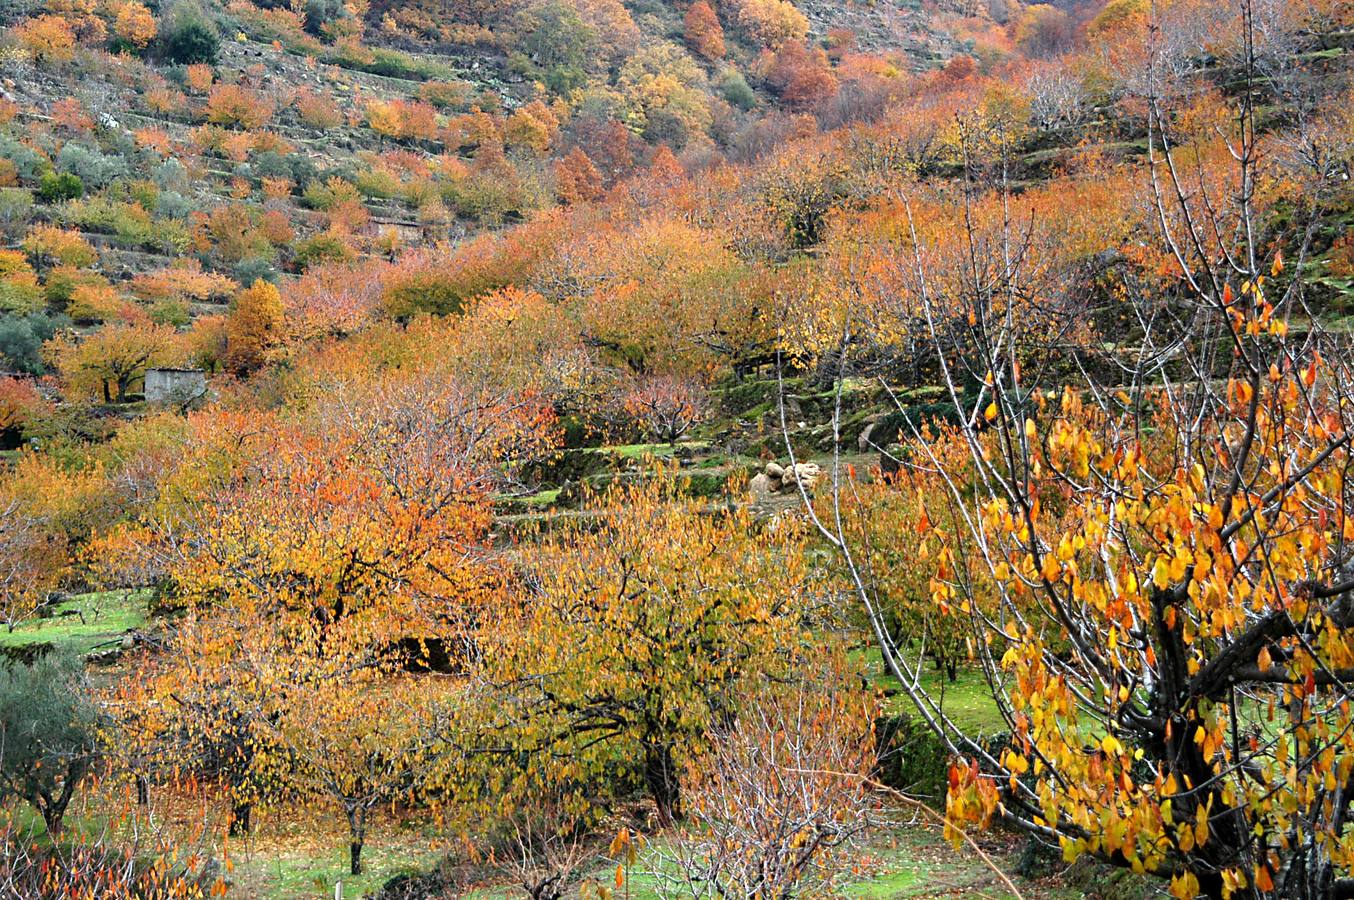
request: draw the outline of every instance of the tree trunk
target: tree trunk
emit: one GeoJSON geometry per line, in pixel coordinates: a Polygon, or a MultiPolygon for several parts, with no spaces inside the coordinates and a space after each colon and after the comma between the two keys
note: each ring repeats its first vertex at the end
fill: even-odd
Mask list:
{"type": "Polygon", "coordinates": [[[677,769],[672,758],[671,747],[663,746],[648,746],[645,751],[645,780],[651,796],[655,803],[660,824],[664,827],[670,826],[681,816],[679,786],[677,769]]]}
{"type": "Polygon", "coordinates": [[[35,796],[31,798],[33,805],[37,807],[44,820],[48,834],[54,838],[61,834],[63,827],[63,817],[72,799],[76,786],[82,779],[87,769],[87,763],[79,758],[68,762],[65,776],[59,791],[55,797],[45,791],[39,790],[35,796]]]}
{"type": "Polygon", "coordinates": [[[48,835],[54,839],[58,838],[62,832],[63,824],[63,810],[59,810],[50,805],[44,805],[39,808],[44,821],[48,835]]]}
{"type": "Polygon", "coordinates": [[[365,837],[365,822],[366,808],[359,806],[346,806],[345,810],[349,824],[350,834],[350,874],[355,876],[360,875],[362,871],[360,859],[365,837]]]}

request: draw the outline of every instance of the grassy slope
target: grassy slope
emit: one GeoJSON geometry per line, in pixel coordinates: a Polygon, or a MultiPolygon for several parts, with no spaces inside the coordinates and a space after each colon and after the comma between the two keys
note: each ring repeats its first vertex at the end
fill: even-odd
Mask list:
{"type": "Polygon", "coordinates": [[[0,650],[38,644],[51,644],[54,649],[86,654],[97,648],[114,645],[127,630],[145,627],[151,621],[147,604],[151,592],[142,591],[112,591],[78,595],[54,607],[48,616],[27,621],[10,630],[0,627],[0,650]]]}

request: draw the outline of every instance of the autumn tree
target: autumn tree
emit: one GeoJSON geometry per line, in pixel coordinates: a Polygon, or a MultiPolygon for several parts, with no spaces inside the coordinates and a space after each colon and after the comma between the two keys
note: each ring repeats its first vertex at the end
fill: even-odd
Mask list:
{"type": "Polygon", "coordinates": [[[704,0],[698,0],[688,8],[684,18],[684,38],[690,46],[706,59],[717,60],[723,57],[726,51],[722,27],[712,7],[704,0]]]}
{"type": "Polygon", "coordinates": [[[169,326],[141,324],[116,324],[107,326],[79,341],[60,335],[45,346],[44,352],[61,374],[68,387],[77,394],[98,395],[106,403],[127,401],[132,388],[143,379],[147,368],[174,364],[179,360],[180,348],[173,328],[169,326]]]}
{"type": "Polygon", "coordinates": [[[606,771],[648,791],[664,823],[681,815],[681,769],[704,744],[720,710],[729,709],[750,678],[783,671],[800,637],[805,605],[800,533],[790,521],[764,530],[741,509],[699,513],[693,503],[675,498],[673,475],[666,474],[638,486],[619,488],[596,504],[600,520],[585,527],[565,525],[545,540],[510,615],[504,615],[485,636],[486,740],[490,747],[507,745],[530,763],[498,778],[508,793],[577,773],[566,781],[584,790],[606,771]]]}
{"type": "MultiPolygon", "coordinates": [[[[1276,196],[1254,190],[1269,170],[1256,113],[1260,87],[1249,81],[1235,101],[1237,114],[1205,140],[1177,144],[1167,97],[1149,90],[1148,202],[1156,222],[1145,257],[1153,268],[1126,282],[1127,321],[1136,322],[1132,360],[1093,372],[1081,364],[1097,357],[1092,344],[1062,348],[1081,375],[1062,385],[1016,348],[1031,326],[1012,312],[1045,253],[1001,257],[1019,226],[1000,226],[991,243],[967,226],[965,259],[994,277],[950,282],[931,265],[943,248],[930,239],[911,250],[918,301],[934,336],[946,321],[965,331],[961,352],[939,357],[943,389],[960,413],[954,442],[910,441],[915,466],[941,482],[912,534],[876,535],[933,556],[932,601],[969,617],[973,652],[1012,735],[1009,745],[993,750],[957,726],[918,681],[919,660],[890,636],[864,563],[834,518],[816,518],[846,564],[886,663],[925,720],[960,759],[951,769],[947,805],[950,832],[999,819],[1060,848],[1066,860],[1086,854],[1166,879],[1174,896],[1343,896],[1353,885],[1345,800],[1354,761],[1349,740],[1350,581],[1348,349],[1340,336],[1289,329],[1302,310],[1302,272],[1284,257],[1303,258],[1323,213],[1302,203],[1300,220],[1272,216],[1276,196]]],[[[1233,10],[1233,63],[1253,73],[1252,6],[1244,1],[1233,10]]],[[[999,171],[970,168],[1002,200],[1011,197],[999,171]]],[[[903,209],[909,235],[919,217],[903,209]]]]}
{"type": "Polygon", "coordinates": [[[588,156],[581,149],[576,147],[555,165],[556,191],[563,202],[570,204],[590,202],[599,198],[603,192],[601,175],[588,156]]]}
{"type": "Polygon", "coordinates": [[[741,30],[756,43],[774,49],[788,42],[803,42],[808,32],[808,19],[788,0],[734,0],[729,4],[734,19],[741,30]]]}
{"type": "Polygon", "coordinates": [[[75,34],[67,19],[59,15],[44,14],[24,21],[15,27],[14,32],[21,45],[38,61],[44,63],[59,63],[68,61],[73,58],[76,44],[75,34]]]}
{"type": "Polygon", "coordinates": [[[1026,8],[1015,25],[1015,38],[1017,46],[1030,57],[1046,57],[1055,55],[1066,47],[1071,39],[1073,31],[1072,21],[1066,12],[1052,5],[1036,4],[1026,8]]]}
{"type": "Polygon", "coordinates": [[[0,489],[0,621],[10,630],[33,614],[47,599],[50,591],[57,586],[60,573],[66,561],[66,545],[62,537],[50,528],[45,516],[6,486],[0,489]]]}
{"type": "Polygon", "coordinates": [[[138,50],[143,49],[157,36],[157,22],[148,8],[135,0],[128,0],[115,7],[115,16],[113,26],[113,33],[116,39],[128,46],[138,50]]]}
{"type": "Polygon", "coordinates": [[[836,77],[832,72],[825,52],[820,48],[809,49],[797,42],[786,42],[777,52],[767,73],[767,80],[778,95],[788,103],[800,106],[807,106],[825,99],[835,92],[838,85],[836,77]]]}
{"type": "Polygon", "coordinates": [[[278,287],[261,279],[239,294],[226,321],[224,365],[234,372],[244,373],[257,369],[266,361],[268,351],[281,340],[283,325],[283,306],[278,287]]]}
{"type": "Polygon", "coordinates": [[[705,74],[686,52],[673,43],[661,42],[642,49],[629,58],[621,68],[616,85],[624,97],[625,113],[629,124],[651,142],[665,143],[681,149],[689,140],[707,134],[711,119],[709,100],[705,88],[705,74]]]}
{"type": "Polygon", "coordinates": [[[247,827],[252,810],[286,802],[333,803],[350,827],[351,867],[358,871],[371,808],[407,788],[422,759],[421,688],[401,673],[460,665],[466,636],[497,591],[497,579],[484,562],[490,491],[550,442],[550,417],[527,398],[495,396],[441,377],[397,372],[380,376],[347,373],[347,382],[327,382],[299,421],[254,414],[197,413],[190,421],[190,434],[154,493],[125,527],[125,551],[142,557],[141,569],[162,574],[189,609],[164,654],[126,685],[118,704],[131,764],[164,780],[196,775],[216,785],[232,807],[231,821],[247,827]]]}
{"type": "Polygon", "coordinates": [[[250,130],[259,129],[271,119],[273,112],[273,104],[264,97],[238,84],[218,83],[211,87],[206,103],[205,114],[207,122],[250,130]]]}
{"type": "Polygon", "coordinates": [[[648,438],[673,445],[701,422],[707,413],[703,387],[693,380],[663,375],[641,376],[623,398],[624,409],[636,420],[648,438]]]}

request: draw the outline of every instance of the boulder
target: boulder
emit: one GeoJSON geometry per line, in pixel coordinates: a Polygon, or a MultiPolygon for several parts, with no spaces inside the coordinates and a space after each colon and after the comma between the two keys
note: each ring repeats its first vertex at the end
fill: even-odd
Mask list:
{"type": "Polygon", "coordinates": [[[748,487],[754,503],[768,502],[779,487],[779,482],[774,482],[764,473],[759,473],[751,479],[748,487]]]}
{"type": "Polygon", "coordinates": [[[773,461],[767,463],[764,470],[764,474],[769,478],[776,481],[780,481],[784,475],[784,468],[777,463],[773,461]]]}
{"type": "Polygon", "coordinates": [[[878,423],[876,422],[870,422],[865,427],[860,434],[858,438],[858,448],[861,453],[867,452],[872,448],[871,435],[878,423]]]}
{"type": "Polygon", "coordinates": [[[786,492],[797,491],[796,485],[803,487],[806,492],[811,492],[819,478],[822,470],[817,463],[799,463],[787,468],[783,477],[782,490],[786,492]]]}

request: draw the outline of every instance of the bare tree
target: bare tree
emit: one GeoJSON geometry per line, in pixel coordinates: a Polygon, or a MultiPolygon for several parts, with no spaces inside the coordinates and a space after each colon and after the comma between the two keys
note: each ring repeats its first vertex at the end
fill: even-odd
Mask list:
{"type": "Polygon", "coordinates": [[[497,867],[514,880],[530,900],[562,900],[578,870],[596,856],[586,842],[586,832],[580,819],[569,811],[569,798],[558,791],[547,791],[530,805],[519,808],[504,818],[509,832],[502,856],[496,856],[497,867]]]}
{"type": "Polygon", "coordinates": [[[871,701],[836,677],[790,688],[769,688],[749,701],[735,721],[715,732],[708,752],[691,764],[688,777],[689,819],[674,839],[671,849],[660,852],[654,872],[666,897],[784,898],[821,895],[841,872],[840,857],[864,831],[880,821],[879,797],[870,788],[867,777],[874,762],[871,701]]]}

